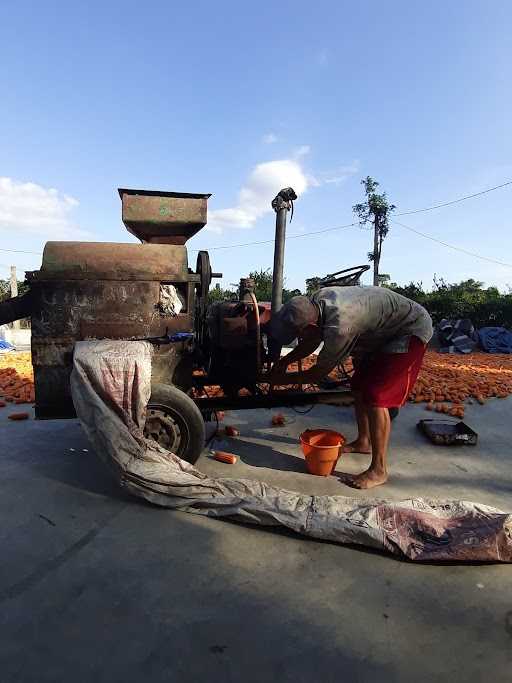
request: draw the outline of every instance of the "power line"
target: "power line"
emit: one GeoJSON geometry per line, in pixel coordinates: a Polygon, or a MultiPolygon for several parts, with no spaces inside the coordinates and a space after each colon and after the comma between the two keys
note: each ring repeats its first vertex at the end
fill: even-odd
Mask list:
{"type": "MultiPolygon", "coordinates": [[[[397,217],[431,211],[440,208],[448,206],[468,200],[491,192],[507,186],[512,185],[512,180],[511,180],[496,186],[446,202],[437,204],[429,207],[407,211],[395,214],[397,217]]],[[[291,239],[307,237],[357,226],[359,224],[355,222],[353,223],[320,230],[307,232],[300,234],[294,234],[287,236],[287,239],[291,239]]],[[[214,247],[207,249],[210,251],[261,245],[274,243],[274,239],[263,240],[245,243],[225,245],[214,247]]],[[[41,256],[43,253],[29,251],[17,250],[0,248],[1,252],[20,253],[41,256]]],[[[451,248],[458,249],[426,235],[407,226],[403,226],[427,238],[432,239],[451,248]]],[[[490,259],[486,259],[470,252],[465,252],[471,255],[503,265],[509,265],[490,259]]],[[[199,249],[193,249],[191,252],[198,253],[199,249]]],[[[393,221],[400,225],[399,221],[393,221]]]]}
{"type": "Polygon", "coordinates": [[[492,187],[476,193],[469,195],[461,197],[457,199],[420,209],[412,210],[396,214],[396,216],[401,216],[414,214],[433,210],[458,203],[475,197],[483,195],[496,190],[507,186],[512,185],[512,180],[496,186],[492,187]]]}
{"type": "Polygon", "coordinates": [[[511,264],[487,257],[478,254],[445,242],[402,223],[392,219],[392,222],[408,230],[425,238],[440,244],[451,249],[477,258],[489,262],[506,267],[512,268],[512,264],[511,264]]]}
{"type": "Polygon", "coordinates": [[[25,268],[18,264],[13,264],[9,265],[1,263],[0,264],[0,269],[8,271],[10,271],[11,267],[11,265],[15,265],[18,271],[21,272],[26,272],[34,269],[33,268],[25,268]]]}
{"type": "MultiPolygon", "coordinates": [[[[288,235],[286,239],[291,239],[307,237],[316,235],[348,228],[358,225],[355,221],[354,223],[324,229],[316,231],[304,232],[306,233],[288,235]]],[[[224,245],[215,247],[208,247],[209,251],[251,246],[274,243],[275,239],[271,239],[237,244],[224,245]]],[[[7,249],[0,248],[0,251],[4,252],[29,254],[41,256],[42,253],[26,251],[7,249]]],[[[192,249],[191,252],[198,252],[198,249],[192,249]]]]}
{"type": "Polygon", "coordinates": [[[13,253],[17,253],[30,254],[40,256],[42,255],[42,253],[29,251],[16,250],[10,249],[0,248],[0,251],[5,252],[13,253]]]}
{"type": "MultiPolygon", "coordinates": [[[[493,187],[488,188],[479,192],[461,197],[453,200],[428,207],[399,213],[394,215],[398,216],[409,215],[429,211],[462,202],[475,197],[480,196],[507,186],[512,185],[512,180],[493,187]]],[[[269,240],[259,241],[239,244],[214,247],[209,248],[209,251],[259,245],[274,243],[274,239],[269,240]]],[[[290,239],[320,234],[326,232],[342,229],[358,225],[358,222],[346,225],[317,231],[309,232],[298,235],[292,235],[286,237],[290,239]]],[[[200,250],[191,250],[196,252],[200,250]]],[[[476,257],[480,256],[475,254],[476,257]]]]}
{"type": "MultiPolygon", "coordinates": [[[[328,232],[350,228],[359,225],[355,222],[353,223],[324,229],[316,231],[307,232],[300,234],[287,235],[285,239],[293,239],[307,237],[314,235],[322,234],[328,232]]],[[[275,240],[273,239],[231,245],[227,245],[215,247],[209,247],[207,251],[220,250],[234,248],[251,246],[274,243],[275,240]]],[[[194,249],[193,252],[197,252],[201,250],[194,249]]]]}

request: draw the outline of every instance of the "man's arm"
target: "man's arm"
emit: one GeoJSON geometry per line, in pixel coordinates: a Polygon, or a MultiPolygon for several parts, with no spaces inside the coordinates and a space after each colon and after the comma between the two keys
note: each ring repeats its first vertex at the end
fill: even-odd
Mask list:
{"type": "Polygon", "coordinates": [[[305,358],[311,355],[318,347],[322,340],[320,333],[316,337],[300,340],[297,346],[290,352],[274,364],[272,372],[277,371],[275,373],[284,372],[289,365],[305,358]]]}
{"type": "Polygon", "coordinates": [[[301,372],[297,372],[287,373],[286,371],[279,368],[277,372],[271,372],[271,380],[272,384],[303,384],[308,383],[313,384],[318,382],[326,376],[335,367],[336,362],[332,363],[331,367],[329,367],[324,364],[319,364],[317,360],[317,364],[308,369],[301,372]]]}
{"type": "Polygon", "coordinates": [[[316,383],[320,381],[329,374],[334,367],[345,359],[350,354],[354,347],[357,340],[357,337],[349,333],[340,333],[337,331],[331,334],[329,329],[322,349],[318,356],[316,364],[309,369],[302,372],[286,373],[282,366],[278,366],[275,373],[271,372],[271,380],[273,384],[279,384],[316,383]]]}

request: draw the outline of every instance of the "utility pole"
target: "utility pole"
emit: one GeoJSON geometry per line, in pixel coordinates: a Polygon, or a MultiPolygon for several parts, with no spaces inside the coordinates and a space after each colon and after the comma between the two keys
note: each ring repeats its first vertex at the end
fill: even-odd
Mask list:
{"type": "MultiPolygon", "coordinates": [[[[16,266],[11,266],[10,269],[11,274],[10,275],[10,283],[11,297],[13,298],[18,296],[18,287],[16,270],[16,266]]],[[[16,320],[12,323],[13,329],[20,329],[20,320],[16,320]]]]}
{"type": "Polygon", "coordinates": [[[379,249],[379,214],[375,212],[374,221],[374,238],[373,261],[373,286],[379,286],[379,262],[380,258],[379,249]]]}

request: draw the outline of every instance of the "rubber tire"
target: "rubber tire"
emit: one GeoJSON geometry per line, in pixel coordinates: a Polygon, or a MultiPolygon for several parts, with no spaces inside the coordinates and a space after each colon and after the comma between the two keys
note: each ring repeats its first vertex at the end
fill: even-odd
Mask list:
{"type": "Polygon", "coordinates": [[[193,464],[197,461],[203,450],[205,443],[205,424],[201,413],[192,399],[186,394],[175,386],[166,384],[153,384],[152,388],[150,400],[148,404],[148,408],[161,406],[170,409],[170,411],[177,413],[186,427],[188,441],[183,452],[178,453],[179,457],[193,464]]]}

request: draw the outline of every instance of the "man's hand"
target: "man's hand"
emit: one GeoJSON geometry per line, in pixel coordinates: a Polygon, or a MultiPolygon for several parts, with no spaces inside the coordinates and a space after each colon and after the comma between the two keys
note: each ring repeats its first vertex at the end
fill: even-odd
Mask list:
{"type": "Polygon", "coordinates": [[[293,372],[287,373],[281,370],[274,370],[275,364],[269,376],[270,383],[276,385],[303,384],[316,384],[328,375],[332,368],[315,365],[308,369],[301,372],[293,372]]]}
{"type": "Polygon", "coordinates": [[[271,384],[277,385],[286,383],[286,372],[289,362],[285,356],[278,361],[276,361],[273,365],[269,375],[269,380],[271,384]]]}
{"type": "Polygon", "coordinates": [[[320,332],[316,326],[311,325],[307,337],[299,339],[299,342],[295,349],[275,362],[269,376],[269,380],[272,384],[281,385],[288,384],[307,383],[307,378],[311,376],[316,376],[316,371],[312,368],[303,372],[286,373],[288,365],[306,358],[315,351],[321,341],[320,332]]]}
{"type": "Polygon", "coordinates": [[[288,367],[290,363],[286,356],[284,356],[274,363],[272,367],[271,374],[275,373],[280,375],[286,373],[288,367]]]}

